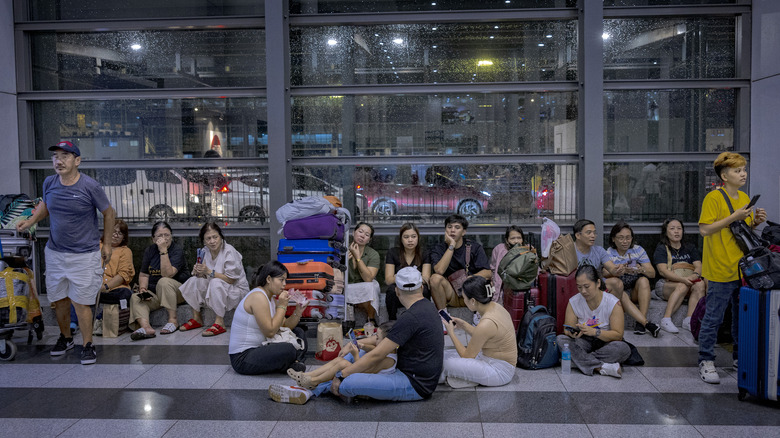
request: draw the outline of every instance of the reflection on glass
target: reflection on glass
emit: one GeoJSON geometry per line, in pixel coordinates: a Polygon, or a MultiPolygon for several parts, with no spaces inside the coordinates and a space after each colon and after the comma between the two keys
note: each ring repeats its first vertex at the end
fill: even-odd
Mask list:
{"type": "Polygon", "coordinates": [[[350,1],[315,0],[290,0],[290,9],[293,14],[342,13],[381,12],[414,11],[436,11],[478,9],[507,10],[521,8],[569,8],[576,7],[577,0],[493,0],[489,1],[479,0],[445,0],[441,1],[423,0],[406,0],[402,1],[392,0],[350,1]]]}
{"type": "Polygon", "coordinates": [[[266,100],[262,98],[206,98],[202,99],[141,99],[82,101],[34,101],[36,159],[47,159],[51,156],[47,148],[61,140],[68,140],[79,146],[83,158],[104,160],[158,158],[201,158],[209,149],[226,158],[267,156],[267,131],[266,100]]]}
{"type": "Polygon", "coordinates": [[[175,0],[156,1],[144,0],[30,0],[29,13],[32,20],[78,20],[101,19],[136,19],[151,18],[184,17],[225,16],[244,15],[262,15],[264,11],[264,0],[211,0],[207,1],[175,0]]]}
{"type": "Polygon", "coordinates": [[[736,19],[732,17],[674,17],[672,18],[647,18],[613,19],[604,20],[603,40],[604,46],[604,79],[687,79],[710,78],[735,78],[735,39],[736,19]]]}
{"type": "Polygon", "coordinates": [[[736,116],[736,91],[732,89],[685,89],[681,90],[652,90],[606,91],[604,97],[605,144],[607,152],[697,152],[701,151],[716,152],[734,150],[734,128],[736,116]]]}
{"type": "Polygon", "coordinates": [[[736,3],[736,0],[604,0],[604,6],[615,6],[619,7],[628,6],[658,6],[681,5],[715,4],[723,4],[736,3]]]}
{"type": "Polygon", "coordinates": [[[506,22],[461,24],[455,23],[292,28],[290,32],[291,62],[291,81],[293,85],[336,85],[414,83],[463,83],[576,80],[577,46],[576,20],[564,21],[506,22]]]}
{"type": "Polygon", "coordinates": [[[542,93],[472,94],[401,95],[381,96],[330,96],[294,97],[292,107],[292,139],[294,156],[388,155],[443,155],[529,153],[576,153],[577,92],[547,92],[542,93]]]}
{"type": "Polygon", "coordinates": [[[669,217],[679,218],[686,222],[698,222],[700,207],[706,193],[718,187],[720,182],[713,170],[710,162],[691,162],[683,163],[650,162],[646,163],[605,163],[604,196],[604,220],[608,222],[623,219],[636,222],[660,222],[669,217]]]}
{"type": "Polygon", "coordinates": [[[576,165],[528,164],[484,165],[441,165],[417,164],[411,165],[294,168],[293,172],[314,180],[323,180],[344,189],[336,194],[359,221],[400,223],[411,221],[422,223],[442,223],[445,217],[454,213],[463,214],[474,224],[513,223],[538,223],[544,215],[564,223],[573,223],[576,212],[576,165]]]}
{"type": "Polygon", "coordinates": [[[32,34],[31,53],[34,90],[150,89],[171,88],[236,87],[265,86],[265,43],[263,30],[235,29],[229,30],[124,31],[89,33],[64,33],[45,32],[32,34]]]}

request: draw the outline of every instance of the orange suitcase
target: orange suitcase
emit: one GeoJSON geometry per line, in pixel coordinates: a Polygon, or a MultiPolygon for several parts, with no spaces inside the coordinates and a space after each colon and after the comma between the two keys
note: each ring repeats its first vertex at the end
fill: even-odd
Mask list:
{"type": "Polygon", "coordinates": [[[294,289],[317,290],[325,292],[330,291],[334,284],[334,269],[330,264],[322,262],[306,261],[292,263],[283,263],[289,272],[285,288],[288,289],[294,289]]]}

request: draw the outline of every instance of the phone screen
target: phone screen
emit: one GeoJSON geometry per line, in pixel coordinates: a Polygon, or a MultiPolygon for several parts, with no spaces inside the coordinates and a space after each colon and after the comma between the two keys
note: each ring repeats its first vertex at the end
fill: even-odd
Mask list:
{"type": "Polygon", "coordinates": [[[442,318],[443,318],[448,322],[452,321],[452,319],[450,315],[448,314],[446,310],[443,309],[438,311],[442,318]]]}
{"type": "Polygon", "coordinates": [[[351,328],[348,333],[350,339],[352,343],[356,346],[358,346],[357,340],[354,332],[351,328]]]}
{"type": "Polygon", "coordinates": [[[582,330],[578,327],[574,327],[569,325],[564,324],[564,328],[575,334],[580,332],[582,330]]]}

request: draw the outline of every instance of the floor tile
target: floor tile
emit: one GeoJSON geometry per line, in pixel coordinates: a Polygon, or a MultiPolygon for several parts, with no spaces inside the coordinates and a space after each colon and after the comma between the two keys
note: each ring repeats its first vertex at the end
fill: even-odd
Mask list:
{"type": "MultiPolygon", "coordinates": [[[[483,431],[482,424],[478,423],[460,423],[456,422],[440,423],[421,423],[399,422],[380,422],[376,430],[376,438],[419,437],[419,438],[442,437],[459,437],[457,438],[483,437],[483,431]]],[[[367,428],[365,436],[373,436],[368,434],[369,430],[367,428]]]]}
{"type": "Polygon", "coordinates": [[[3,418],[0,435],[8,437],[21,438],[46,438],[58,436],[78,420],[70,418],[3,418]]]}
{"type": "Polygon", "coordinates": [[[3,363],[0,367],[0,387],[42,387],[48,382],[55,380],[77,366],[74,364],[67,364],[63,365],[57,364],[31,364],[3,363]]]}
{"type": "Polygon", "coordinates": [[[593,436],[585,424],[562,424],[540,423],[526,423],[522,424],[512,423],[483,423],[484,438],[528,437],[563,438],[577,437],[578,438],[585,438],[593,436]]]}
{"type": "MultiPolygon", "coordinates": [[[[49,418],[84,418],[97,408],[120,393],[115,389],[70,388],[37,389],[24,389],[17,400],[0,409],[0,417],[9,418],[34,418],[42,416],[49,418]]],[[[8,391],[5,388],[2,392],[8,391]]],[[[109,416],[104,418],[113,418],[109,416]]]]}
{"type": "Polygon", "coordinates": [[[664,394],[665,399],[684,415],[690,424],[697,425],[739,425],[762,426],[780,426],[780,402],[773,402],[761,401],[751,398],[742,402],[738,401],[737,394],[664,394]]]}
{"type": "Polygon", "coordinates": [[[701,436],[694,426],[688,425],[663,425],[631,424],[588,424],[588,427],[594,437],[605,438],[623,438],[627,437],[636,438],[656,438],[660,437],[669,438],[692,438],[701,436]]]}
{"type": "Polygon", "coordinates": [[[584,423],[584,419],[580,414],[570,393],[562,392],[496,392],[478,391],[479,408],[483,424],[512,422],[519,423],[566,423],[573,424],[584,423]]]}
{"type": "MultiPolygon", "coordinates": [[[[377,422],[355,421],[330,421],[326,423],[302,420],[298,421],[279,421],[268,436],[272,438],[306,437],[329,438],[346,438],[375,437],[377,429],[377,422]]],[[[404,433],[396,436],[406,436],[404,433]]]]}
{"type": "Polygon", "coordinates": [[[164,438],[188,438],[201,436],[202,437],[258,437],[256,438],[268,437],[277,423],[276,421],[225,421],[203,420],[179,420],[165,433],[164,438]]]}
{"type": "Polygon", "coordinates": [[[550,368],[538,370],[528,370],[517,368],[514,376],[511,382],[506,385],[497,387],[477,387],[477,391],[521,391],[542,392],[546,391],[553,392],[560,392],[566,390],[555,368],[550,368]]]}
{"type": "Polygon", "coordinates": [[[570,375],[563,375],[560,368],[556,368],[562,382],[566,390],[570,392],[601,392],[634,393],[638,392],[647,393],[656,393],[659,391],[639,372],[638,367],[625,366],[622,370],[622,378],[618,379],[610,376],[603,376],[597,373],[591,376],[587,376],[577,369],[573,368],[570,375]]]}
{"type": "Polygon", "coordinates": [[[748,425],[734,426],[726,426],[722,425],[714,426],[705,426],[699,425],[695,427],[704,438],[752,438],[756,437],[769,438],[776,438],[780,437],[780,428],[768,426],[752,426],[748,425]]]}
{"type": "Polygon", "coordinates": [[[72,367],[65,373],[52,380],[45,384],[39,386],[49,388],[122,388],[127,386],[132,382],[148,371],[152,369],[155,365],[106,365],[98,363],[94,365],[88,366],[77,365],[72,367]]]}
{"type": "Polygon", "coordinates": [[[665,346],[672,347],[684,347],[689,345],[677,336],[663,331],[662,330],[657,338],[655,338],[648,333],[643,335],[636,335],[630,330],[626,330],[624,333],[624,339],[638,347],[642,346],[642,347],[646,346],[661,347],[665,346]]]}
{"type": "Polygon", "coordinates": [[[74,424],[58,437],[67,438],[71,437],[78,438],[93,436],[107,437],[116,438],[161,437],[177,422],[174,420],[126,420],[104,419],[82,419],[74,424]]]}
{"type": "Polygon", "coordinates": [[[655,393],[630,392],[624,393],[610,393],[606,397],[602,391],[592,393],[572,393],[572,399],[576,407],[582,414],[588,424],[639,424],[684,425],[688,423],[675,404],[666,399],[664,395],[655,393]]]}
{"type": "Polygon", "coordinates": [[[211,387],[230,369],[229,365],[161,365],[154,366],[127,386],[129,388],[137,389],[142,388],[172,388],[206,389],[211,387]]]}
{"type": "Polygon", "coordinates": [[[737,391],[737,382],[735,377],[726,373],[723,369],[719,369],[719,373],[721,377],[721,383],[716,385],[706,383],[702,381],[699,375],[698,368],[688,367],[636,367],[657,390],[663,393],[726,393],[735,394],[737,391]]]}
{"type": "Polygon", "coordinates": [[[256,376],[240,375],[230,368],[212,387],[212,389],[244,389],[267,390],[271,384],[277,384],[290,385],[295,383],[287,374],[272,374],[256,376]]]}

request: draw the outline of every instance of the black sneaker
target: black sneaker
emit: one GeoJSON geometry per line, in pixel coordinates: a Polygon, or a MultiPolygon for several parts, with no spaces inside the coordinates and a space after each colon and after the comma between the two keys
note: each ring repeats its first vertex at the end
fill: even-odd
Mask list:
{"type": "Polygon", "coordinates": [[[634,329],[634,334],[641,335],[645,334],[647,331],[645,325],[642,324],[638,322],[635,322],[634,329]]]}
{"type": "Polygon", "coordinates": [[[92,342],[88,342],[83,348],[81,354],[81,364],[83,365],[96,364],[96,354],[95,349],[92,342]]]}
{"type": "Polygon", "coordinates": [[[61,334],[56,343],[54,347],[50,352],[50,356],[60,356],[65,354],[69,350],[74,348],[73,337],[67,338],[62,334],[61,334]]]}
{"type": "Polygon", "coordinates": [[[289,368],[295,371],[300,372],[306,372],[306,366],[303,362],[295,361],[289,368]]]}
{"type": "Polygon", "coordinates": [[[652,322],[648,322],[645,326],[645,327],[650,333],[653,337],[657,338],[660,331],[660,327],[652,322]]]}

